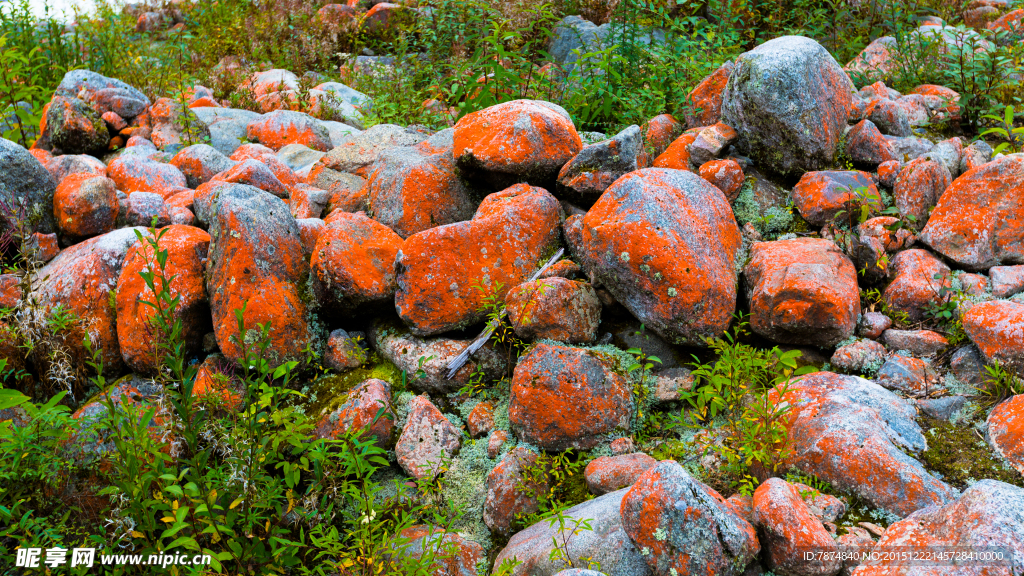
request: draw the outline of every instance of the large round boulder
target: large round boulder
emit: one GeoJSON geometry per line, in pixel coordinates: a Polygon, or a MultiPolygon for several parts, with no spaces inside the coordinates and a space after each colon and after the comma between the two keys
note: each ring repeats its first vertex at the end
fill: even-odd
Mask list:
{"type": "Polygon", "coordinates": [[[784,36],[769,41],[739,56],[729,76],[722,103],[722,121],[739,132],[738,146],[761,165],[783,174],[822,169],[833,163],[838,144],[844,132],[852,103],[852,81],[826,49],[812,39],[798,36],[784,36]]]}
{"type": "MultiPolygon", "coordinates": [[[[54,233],[56,229],[53,212],[53,197],[56,190],[56,184],[47,169],[27,150],[14,142],[0,138],[0,184],[0,203],[27,214],[38,214],[37,229],[43,233],[54,233]]],[[[5,217],[0,216],[0,233],[12,223],[7,223],[5,217]]]]}
{"type": "Polygon", "coordinates": [[[585,215],[572,217],[565,224],[567,240],[586,270],[638,319],[662,337],[675,343],[704,345],[705,338],[719,336],[729,325],[736,303],[736,284],[735,257],[741,243],[740,233],[727,199],[720,190],[693,173],[673,169],[651,168],[628,173],[611,185],[585,215]]]}

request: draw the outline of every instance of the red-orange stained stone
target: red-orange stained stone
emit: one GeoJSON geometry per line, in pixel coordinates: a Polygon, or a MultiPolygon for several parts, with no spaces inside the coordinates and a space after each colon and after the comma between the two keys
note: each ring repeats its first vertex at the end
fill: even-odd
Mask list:
{"type": "MultiPolygon", "coordinates": [[[[146,284],[141,273],[155,272],[154,282],[158,292],[164,289],[160,270],[151,246],[147,243],[136,243],[129,250],[117,284],[117,333],[122,355],[130,367],[137,372],[150,374],[156,372],[163,364],[165,351],[156,350],[156,341],[159,333],[152,323],[156,310],[144,302],[156,303],[156,297],[146,284]]],[[[172,225],[163,229],[159,242],[160,250],[167,250],[166,268],[162,273],[170,282],[170,293],[180,298],[177,308],[172,315],[173,319],[181,321],[181,341],[185,344],[184,353],[191,354],[199,348],[203,335],[210,329],[210,315],[204,280],[205,265],[211,237],[206,231],[190,226],[172,225]]]]}
{"type": "Polygon", "coordinates": [[[689,146],[696,140],[697,134],[693,133],[685,133],[679,137],[668,146],[665,151],[655,158],[653,162],[653,167],[658,168],[669,168],[689,171],[693,171],[690,161],[690,157],[689,146]]]}

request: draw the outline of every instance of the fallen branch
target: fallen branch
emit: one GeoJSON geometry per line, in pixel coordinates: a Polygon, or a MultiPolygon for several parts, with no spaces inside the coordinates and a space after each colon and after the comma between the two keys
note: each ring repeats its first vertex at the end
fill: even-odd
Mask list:
{"type": "MultiPolygon", "coordinates": [[[[465,364],[471,355],[478,351],[490,338],[508,311],[503,306],[497,318],[491,320],[479,336],[453,359],[447,365],[448,370],[447,379],[451,379],[465,364]]],[[[564,253],[564,249],[559,249],[537,272],[533,274],[529,281],[534,281],[548,268],[560,259],[564,253]]]]}

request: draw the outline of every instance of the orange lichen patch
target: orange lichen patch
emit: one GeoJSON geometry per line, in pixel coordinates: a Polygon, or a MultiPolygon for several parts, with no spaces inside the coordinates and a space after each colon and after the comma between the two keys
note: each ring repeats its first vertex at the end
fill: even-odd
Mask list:
{"type": "Polygon", "coordinates": [[[689,171],[693,171],[690,162],[690,156],[689,147],[696,139],[697,133],[685,133],[670,144],[663,153],[656,157],[653,163],[653,167],[660,168],[669,168],[689,171]]]}
{"type": "Polygon", "coordinates": [[[759,486],[753,496],[754,523],[760,527],[760,543],[767,553],[767,564],[771,570],[784,573],[819,574],[834,574],[839,570],[841,563],[838,555],[828,553],[837,551],[836,543],[818,518],[814,517],[802,499],[797,487],[779,478],[770,478],[759,486]],[[824,556],[808,559],[802,553],[807,547],[825,552],[824,556]]]}
{"type": "MultiPolygon", "coordinates": [[[[76,244],[65,249],[39,272],[35,286],[35,296],[42,307],[51,309],[58,304],[81,319],[80,328],[89,335],[93,346],[102,355],[105,374],[117,374],[123,369],[124,363],[118,344],[115,310],[109,305],[108,294],[115,289],[125,256],[130,246],[136,243],[135,228],[123,228],[76,244]]],[[[77,356],[86,357],[81,341],[68,342],[77,356]]]]}
{"type": "Polygon", "coordinates": [[[851,218],[856,219],[860,209],[858,204],[862,201],[867,204],[872,212],[880,211],[883,205],[877,188],[868,173],[860,171],[819,171],[805,173],[793,190],[792,195],[793,202],[802,217],[809,223],[816,226],[823,226],[833,220],[841,210],[852,214],[851,218]]]}
{"type": "Polygon", "coordinates": [[[493,292],[502,298],[508,290],[527,279],[557,247],[562,213],[558,202],[548,191],[522,183],[484,198],[472,220],[437,227],[412,235],[406,240],[397,263],[399,289],[395,298],[396,311],[416,335],[431,335],[468,326],[484,318],[482,307],[485,297],[493,292]]]}
{"type": "Polygon", "coordinates": [[[962,317],[963,326],[968,335],[988,362],[998,360],[1004,365],[1024,371],[1024,304],[1006,300],[979,303],[971,307],[962,317]]]}
{"type": "Polygon", "coordinates": [[[911,249],[900,252],[889,265],[896,276],[883,293],[883,300],[890,309],[907,313],[910,320],[915,321],[922,319],[924,312],[928,305],[939,302],[939,295],[943,287],[949,288],[951,284],[951,272],[949,268],[927,251],[919,249],[911,249]]]}
{"type": "Polygon", "coordinates": [[[394,428],[394,415],[389,410],[374,422],[376,416],[382,407],[391,406],[391,388],[388,382],[378,379],[368,379],[351,390],[340,407],[322,417],[313,432],[315,438],[336,438],[343,433],[360,431],[363,438],[375,437],[381,447],[390,447],[394,428]]]}
{"type": "Polygon", "coordinates": [[[289,189],[276,176],[267,165],[259,161],[249,159],[241,162],[229,169],[214,176],[210,182],[220,182],[246,184],[253,186],[282,198],[289,196],[289,189]]]}
{"type": "Polygon", "coordinates": [[[401,237],[407,238],[413,234],[438,226],[468,220],[473,217],[475,207],[470,190],[461,180],[455,167],[451,147],[427,140],[409,149],[405,148],[383,152],[366,182],[364,188],[373,218],[392,229],[401,237]]]}
{"type": "Polygon", "coordinates": [[[685,115],[689,127],[704,126],[711,125],[718,122],[721,114],[722,98],[725,89],[733,66],[733,62],[727,62],[706,78],[692,90],[688,96],[688,101],[693,108],[693,112],[685,115]]]}
{"type": "Polygon", "coordinates": [[[992,411],[987,420],[990,442],[997,453],[1012,464],[1017,470],[1024,474],[1024,394],[1016,395],[1001,403],[992,411]]]}
{"type": "Polygon", "coordinates": [[[161,273],[151,246],[147,243],[137,243],[129,249],[117,286],[117,332],[122,356],[132,369],[140,373],[155,373],[163,364],[163,351],[156,349],[156,342],[161,335],[154,325],[155,309],[145,302],[157,304],[156,297],[146,284],[141,274],[155,272],[154,284],[158,292],[164,290],[161,275],[172,280],[169,287],[171,293],[181,298],[172,314],[173,320],[181,320],[181,341],[185,346],[184,353],[190,354],[199,349],[203,336],[209,329],[209,310],[204,279],[205,265],[211,237],[204,230],[190,226],[172,225],[165,228],[159,241],[160,249],[168,251],[165,268],[161,273]]]}
{"type": "Polygon", "coordinates": [[[929,568],[921,567],[917,559],[940,550],[957,549],[961,550],[1002,549],[1005,558],[1019,558],[1024,556],[1024,540],[1020,536],[1024,531],[1021,509],[1022,489],[1009,484],[987,479],[971,484],[955,502],[938,507],[921,510],[888,527],[877,543],[879,550],[905,550],[913,553],[858,568],[855,573],[859,576],[889,576],[897,574],[946,574],[992,576],[1010,573],[1014,570],[1007,565],[978,566],[974,559],[929,568]]]}
{"type": "Polygon", "coordinates": [[[213,357],[208,357],[200,366],[192,390],[192,395],[196,400],[205,404],[223,408],[229,411],[239,411],[244,405],[244,386],[232,374],[224,372],[213,357]]]}
{"type": "Polygon", "coordinates": [[[554,178],[563,165],[581,150],[582,142],[571,120],[561,111],[531,100],[513,100],[464,116],[455,124],[453,154],[460,167],[493,173],[506,177],[522,176],[538,182],[554,178]]]}
{"type": "Polygon", "coordinates": [[[193,208],[196,191],[189,189],[183,189],[171,195],[165,199],[165,204],[168,208],[173,207],[180,207],[192,210],[193,208]]]}
{"type": "Polygon", "coordinates": [[[918,94],[940,98],[943,102],[947,103],[943,109],[953,119],[959,118],[960,112],[960,107],[958,103],[960,98],[960,94],[953,90],[944,86],[936,85],[921,85],[914,89],[910,94],[918,94]]]}
{"type": "MultiPolygon", "coordinates": [[[[864,119],[854,126],[847,135],[847,150],[853,161],[859,164],[878,165],[880,179],[885,182],[885,178],[882,174],[882,164],[897,160],[896,155],[890,143],[878,129],[871,120],[864,119]]],[[[899,168],[899,163],[895,162],[895,168],[899,168]]],[[[894,170],[891,166],[888,170],[894,170]]]]}
{"type": "Polygon", "coordinates": [[[894,232],[887,228],[896,222],[897,218],[890,216],[878,216],[867,220],[858,226],[858,230],[861,235],[878,238],[886,252],[894,253],[908,247],[912,244],[913,234],[904,228],[900,228],[894,232]]]}
{"type": "Polygon", "coordinates": [[[256,140],[275,151],[289,144],[301,144],[315,150],[326,151],[331,149],[332,145],[329,133],[325,127],[312,117],[302,113],[279,109],[264,115],[261,119],[250,123],[247,127],[247,137],[251,140],[256,140]]]}
{"type": "Polygon", "coordinates": [[[774,404],[785,402],[791,406],[786,422],[792,454],[784,464],[815,475],[840,489],[854,493],[876,506],[904,516],[926,506],[943,504],[955,497],[955,491],[945,483],[930,475],[919,462],[908,456],[901,448],[923,450],[927,442],[913,419],[917,411],[897,396],[866,380],[827,372],[819,372],[791,381],[786,396],[780,396],[778,387],[769,392],[769,401],[774,404]]]}
{"type": "Polygon", "coordinates": [[[708,162],[702,165],[699,170],[700,176],[721,190],[730,202],[735,201],[744,181],[744,174],[742,168],[734,159],[720,159],[708,162]]]}
{"type": "Polygon", "coordinates": [[[106,233],[114,228],[119,206],[114,182],[107,178],[89,173],[72,173],[63,179],[57,189],[53,200],[54,216],[60,229],[63,233],[78,237],[86,237],[106,233]]]}
{"type": "Polygon", "coordinates": [[[681,135],[685,126],[669,114],[661,114],[650,119],[643,127],[644,145],[645,152],[652,158],[660,156],[668,147],[674,141],[681,135]]]}
{"type": "Polygon", "coordinates": [[[137,156],[122,156],[110,163],[107,169],[108,175],[115,183],[118,189],[128,194],[135,192],[153,192],[165,197],[169,189],[176,189],[185,188],[187,184],[184,174],[174,166],[137,156]]]}
{"type": "Polygon", "coordinates": [[[241,88],[251,90],[254,96],[258,98],[269,93],[285,90],[295,90],[299,88],[298,79],[292,72],[281,69],[274,69],[255,73],[247,79],[241,88]]]}
{"type": "Polygon", "coordinates": [[[775,341],[794,344],[811,344],[829,346],[853,335],[860,312],[860,298],[856,271],[852,263],[833,242],[822,239],[799,238],[772,242],[757,242],[751,248],[750,261],[744,272],[750,296],[751,326],[755,332],[775,341]]]}
{"type": "Polygon", "coordinates": [[[289,167],[277,157],[273,150],[260,144],[242,144],[229,158],[240,162],[249,159],[256,160],[266,165],[282,184],[289,188],[294,186],[300,181],[289,167]]]}
{"type": "Polygon", "coordinates": [[[601,457],[589,462],[584,471],[584,477],[591,492],[598,495],[603,494],[631,486],[644,472],[658,464],[656,459],[642,452],[601,457]]]}
{"type": "Polygon", "coordinates": [[[488,401],[483,401],[476,405],[467,418],[467,426],[471,436],[477,438],[489,434],[494,428],[495,423],[494,416],[494,407],[492,403],[488,401]]]}
{"type": "Polygon", "coordinates": [[[353,214],[339,212],[332,216],[330,223],[326,225],[316,242],[311,262],[311,287],[320,305],[333,314],[350,314],[368,311],[368,306],[390,303],[397,287],[395,268],[395,261],[399,252],[403,247],[403,240],[390,229],[360,213],[353,214]]]}
{"type": "Polygon", "coordinates": [[[483,514],[483,522],[494,532],[507,537],[512,532],[512,523],[517,515],[529,515],[538,511],[537,495],[545,493],[548,489],[547,478],[541,476],[536,480],[524,478],[525,469],[536,466],[538,455],[522,446],[518,446],[506,454],[498,464],[488,473],[486,481],[487,491],[483,514]]]}
{"type": "Polygon", "coordinates": [[[735,512],[717,492],[694,478],[674,461],[665,460],[643,473],[623,497],[620,509],[623,528],[638,548],[650,551],[642,556],[655,574],[727,574],[740,573],[745,566],[758,555],[760,548],[754,527],[735,512]]]}
{"type": "Polygon", "coordinates": [[[628,429],[633,406],[631,391],[623,376],[611,370],[611,361],[581,349],[543,344],[539,344],[516,365],[512,382],[509,410],[509,420],[518,437],[546,450],[589,449],[599,443],[599,436],[620,429],[628,429]]]}
{"type": "Polygon", "coordinates": [[[217,100],[211,97],[207,96],[203,96],[198,98],[191,102],[188,106],[190,108],[213,107],[221,107],[217,100]]]}
{"type": "Polygon", "coordinates": [[[214,332],[221,351],[229,359],[236,361],[243,355],[238,342],[254,347],[253,332],[258,324],[269,324],[269,361],[273,367],[291,359],[304,358],[303,348],[313,343],[316,333],[307,321],[307,305],[302,296],[302,286],[309,273],[308,263],[303,253],[298,230],[283,201],[264,193],[254,193],[240,186],[217,190],[216,213],[211,220],[210,233],[213,238],[208,267],[209,296],[214,323],[214,332]],[[245,333],[239,334],[235,311],[244,308],[245,333]]]}
{"type": "Polygon", "coordinates": [[[899,172],[894,189],[894,200],[896,206],[904,216],[912,216],[915,220],[915,228],[919,230],[924,227],[929,217],[931,210],[951,183],[949,171],[937,162],[918,157],[905,165],[899,172]]]}
{"type": "Polygon", "coordinates": [[[994,31],[1004,31],[1018,33],[1022,32],[1022,20],[1024,20],[1024,9],[1018,9],[1007,13],[989,23],[988,28],[994,31]]]}
{"type": "Polygon", "coordinates": [[[405,13],[408,9],[399,4],[380,2],[372,7],[363,17],[359,24],[360,28],[368,32],[374,33],[383,31],[387,28],[405,13]]]}
{"type": "Polygon", "coordinates": [[[939,200],[920,236],[923,241],[938,252],[969,270],[981,270],[997,265],[1024,263],[1024,158],[1004,156],[967,172],[954,180],[939,200]]]}
{"type": "Polygon", "coordinates": [[[54,157],[49,151],[41,149],[31,148],[29,152],[43,167],[47,167],[49,163],[54,157]]]}
{"type": "Polygon", "coordinates": [[[566,236],[575,253],[581,257],[583,266],[597,276],[613,295],[650,329],[678,344],[704,344],[704,338],[719,336],[728,326],[735,308],[736,288],[735,256],[741,242],[739,230],[727,200],[720,190],[691,173],[652,167],[633,172],[618,179],[582,218],[572,217],[565,224],[566,236]]]}
{"type": "Polygon", "coordinates": [[[600,320],[601,305],[593,288],[587,283],[554,277],[521,284],[510,290],[506,297],[506,305],[512,326],[520,337],[528,339],[547,339],[576,344],[594,342],[600,320]]]}

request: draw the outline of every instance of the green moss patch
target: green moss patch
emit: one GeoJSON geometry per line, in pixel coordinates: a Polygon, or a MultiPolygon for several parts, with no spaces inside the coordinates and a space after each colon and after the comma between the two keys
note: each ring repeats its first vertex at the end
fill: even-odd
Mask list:
{"type": "Polygon", "coordinates": [[[918,456],[927,468],[940,474],[945,482],[961,490],[978,480],[993,479],[1024,488],[1024,476],[1003,462],[971,426],[960,426],[944,421],[927,418],[921,420],[929,448],[918,456]]]}
{"type": "Polygon", "coordinates": [[[368,379],[376,378],[389,382],[392,386],[392,394],[397,393],[401,380],[401,371],[392,363],[374,352],[369,355],[368,363],[359,368],[339,374],[334,374],[322,377],[311,383],[309,387],[309,404],[306,413],[316,418],[323,414],[331,412],[341,406],[345,401],[349,391],[368,379]]]}

